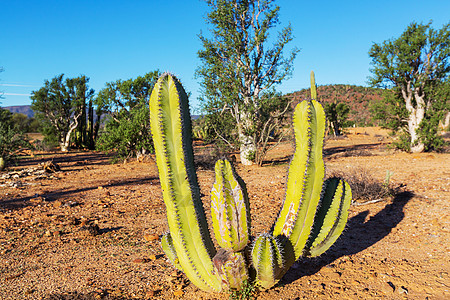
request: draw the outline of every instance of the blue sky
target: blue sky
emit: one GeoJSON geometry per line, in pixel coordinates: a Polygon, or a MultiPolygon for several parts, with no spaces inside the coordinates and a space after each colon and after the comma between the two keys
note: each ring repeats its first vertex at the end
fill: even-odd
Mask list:
{"type": "MultiPolygon", "coordinates": [[[[208,28],[205,19],[208,8],[202,0],[93,1],[73,0],[57,1],[44,0],[28,1],[0,0],[1,15],[0,20],[0,65],[4,70],[0,75],[0,89],[3,93],[2,106],[25,105],[32,103],[28,95],[42,86],[44,81],[62,73],[69,77],[84,75],[90,77],[90,86],[98,92],[107,82],[123,79],[134,78],[156,69],[173,72],[180,78],[187,91],[192,93],[191,104],[194,109],[198,107],[199,85],[193,74],[200,63],[197,53],[201,46],[198,37],[200,31],[207,35],[208,28]]],[[[315,70],[317,84],[349,84],[366,85],[370,67],[368,52],[372,44],[399,36],[412,21],[427,23],[433,19],[433,27],[439,28],[450,21],[450,0],[387,0],[369,1],[363,0],[319,1],[279,0],[275,2],[280,6],[280,23],[273,33],[291,22],[295,39],[289,46],[301,49],[294,63],[293,76],[276,88],[283,93],[296,91],[309,86],[309,72],[315,70]]]]}

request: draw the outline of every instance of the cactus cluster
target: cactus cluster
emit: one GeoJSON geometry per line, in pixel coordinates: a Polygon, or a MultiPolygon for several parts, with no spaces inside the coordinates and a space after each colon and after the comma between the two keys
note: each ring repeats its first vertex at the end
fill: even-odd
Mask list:
{"type": "Polygon", "coordinates": [[[202,202],[194,166],[188,98],[176,76],[166,73],[160,77],[151,94],[150,103],[151,128],[160,180],[167,212],[169,231],[162,239],[162,248],[173,265],[184,272],[191,281],[202,290],[218,292],[224,290],[242,288],[245,282],[252,281],[263,289],[268,289],[277,283],[300,256],[318,256],[327,250],[341,234],[346,224],[351,200],[351,190],[346,182],[338,178],[324,179],[325,172],[322,152],[325,127],[325,115],[322,107],[316,100],[317,96],[313,72],[311,76],[311,99],[299,103],[295,110],[293,119],[296,147],[289,169],[286,195],[277,219],[270,232],[251,239],[250,234],[250,224],[249,203],[244,183],[236,173],[227,159],[219,159],[215,166],[215,182],[211,191],[211,212],[214,236],[220,249],[216,250],[210,235],[202,202]]]}

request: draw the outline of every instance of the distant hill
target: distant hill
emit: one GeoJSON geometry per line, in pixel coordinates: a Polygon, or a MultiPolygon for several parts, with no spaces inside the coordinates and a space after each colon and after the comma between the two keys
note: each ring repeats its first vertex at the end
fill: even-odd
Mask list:
{"type": "MultiPolygon", "coordinates": [[[[355,122],[357,126],[367,126],[376,125],[372,119],[369,111],[370,103],[380,101],[382,98],[383,89],[366,87],[353,85],[336,84],[334,85],[325,85],[317,87],[318,100],[323,103],[330,103],[336,101],[348,104],[350,108],[349,119],[355,122]]],[[[286,95],[294,98],[296,102],[310,98],[310,89],[304,89],[299,91],[294,92],[286,95]]]]}
{"type": "Polygon", "coordinates": [[[20,106],[15,106],[1,107],[8,110],[13,113],[21,113],[26,115],[30,118],[34,116],[34,111],[32,110],[30,105],[24,105],[20,106]]]}

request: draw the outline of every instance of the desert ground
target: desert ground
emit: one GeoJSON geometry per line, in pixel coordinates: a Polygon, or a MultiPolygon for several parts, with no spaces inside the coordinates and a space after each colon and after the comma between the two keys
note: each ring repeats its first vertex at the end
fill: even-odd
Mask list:
{"type": "MultiPolygon", "coordinates": [[[[73,151],[69,153],[34,153],[33,157],[20,159],[18,164],[0,173],[0,299],[229,299],[228,293],[211,294],[199,290],[180,272],[176,271],[166,259],[159,242],[160,236],[168,230],[156,165],[151,158],[141,161],[134,160],[112,164],[110,155],[98,152],[73,151]]],[[[377,128],[355,128],[348,131],[344,138],[326,140],[324,153],[327,175],[336,172],[347,174],[363,173],[382,183],[389,171],[391,186],[396,193],[369,203],[364,199],[354,199],[346,229],[335,245],[322,256],[312,259],[299,259],[275,288],[255,294],[256,299],[450,299],[450,153],[409,154],[389,149],[390,140],[386,132],[377,128]]],[[[271,151],[263,167],[235,165],[237,172],[244,179],[249,194],[253,236],[269,230],[283,201],[290,155],[294,152],[290,142],[285,142],[271,151]]],[[[207,146],[198,143],[195,147],[199,178],[205,210],[209,212],[209,191],[214,180],[213,160],[207,146]]]]}

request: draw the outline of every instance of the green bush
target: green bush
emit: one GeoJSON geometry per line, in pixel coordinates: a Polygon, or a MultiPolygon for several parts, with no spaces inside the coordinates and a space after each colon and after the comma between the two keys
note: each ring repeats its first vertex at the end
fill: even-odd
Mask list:
{"type": "Polygon", "coordinates": [[[153,146],[151,136],[149,133],[149,109],[147,105],[142,103],[131,109],[130,113],[125,116],[125,110],[119,117],[119,121],[112,118],[109,118],[103,130],[100,134],[97,144],[97,149],[103,151],[115,151],[117,157],[122,159],[149,153],[153,153],[153,146]]]}

